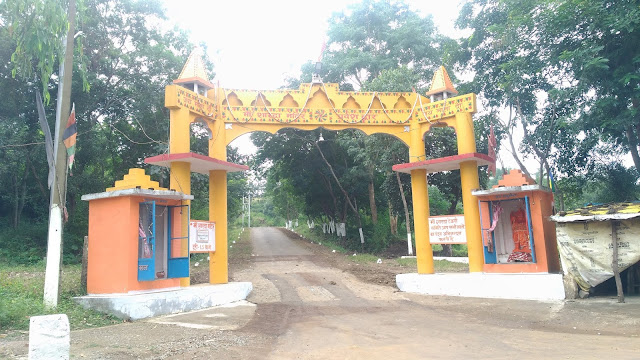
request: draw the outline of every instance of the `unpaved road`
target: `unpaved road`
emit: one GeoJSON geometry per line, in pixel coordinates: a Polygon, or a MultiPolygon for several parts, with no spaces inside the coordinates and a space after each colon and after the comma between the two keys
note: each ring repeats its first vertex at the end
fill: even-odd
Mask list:
{"type": "MultiPolygon", "coordinates": [[[[544,359],[640,359],[640,298],[629,298],[627,304],[617,304],[611,298],[568,302],[543,302],[437,297],[401,293],[391,286],[370,284],[360,280],[371,267],[356,272],[358,277],[345,270],[353,267],[342,255],[332,254],[324,248],[302,240],[296,240],[274,228],[253,228],[252,232],[253,252],[249,266],[232,274],[234,281],[253,281],[254,289],[247,302],[189,313],[156,318],[146,321],[72,332],[72,358],[101,359],[404,359],[544,359]]],[[[26,344],[18,341],[0,342],[6,349],[0,355],[24,355],[26,344]]]]}

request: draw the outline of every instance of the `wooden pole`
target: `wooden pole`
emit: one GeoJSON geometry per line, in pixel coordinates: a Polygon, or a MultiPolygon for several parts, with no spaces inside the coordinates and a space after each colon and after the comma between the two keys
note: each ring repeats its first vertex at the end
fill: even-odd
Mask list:
{"type": "Polygon", "coordinates": [[[617,291],[618,303],[625,303],[623,289],[618,266],[618,251],[617,234],[617,230],[618,222],[613,219],[611,223],[612,225],[612,248],[613,252],[612,259],[612,268],[614,275],[617,291]]]}
{"type": "Polygon", "coordinates": [[[87,286],[87,282],[88,260],[88,236],[84,236],[83,248],[82,257],[81,280],[82,287],[86,291],[87,286]]]}

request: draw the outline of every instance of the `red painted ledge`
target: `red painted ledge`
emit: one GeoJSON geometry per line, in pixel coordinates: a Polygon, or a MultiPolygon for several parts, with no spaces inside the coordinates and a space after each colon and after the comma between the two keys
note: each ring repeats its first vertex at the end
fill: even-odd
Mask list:
{"type": "Polygon", "coordinates": [[[166,167],[170,167],[171,162],[186,162],[191,164],[191,172],[194,172],[209,175],[209,171],[214,170],[221,170],[229,172],[235,172],[248,170],[249,166],[232,163],[195,153],[190,152],[188,153],[164,154],[151,157],[145,159],[144,162],[148,164],[156,165],[166,167]]]}
{"type": "Polygon", "coordinates": [[[411,173],[412,170],[422,169],[426,169],[428,173],[432,173],[445,171],[460,170],[460,163],[470,161],[476,161],[478,166],[488,165],[494,163],[496,160],[485,154],[479,153],[468,153],[466,154],[462,154],[440,158],[433,159],[416,162],[393,165],[392,170],[405,173],[411,173]]]}

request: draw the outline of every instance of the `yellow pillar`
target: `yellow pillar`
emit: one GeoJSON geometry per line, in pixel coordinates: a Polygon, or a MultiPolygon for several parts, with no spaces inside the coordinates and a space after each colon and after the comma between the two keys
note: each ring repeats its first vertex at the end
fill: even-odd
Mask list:
{"type": "Polygon", "coordinates": [[[209,180],[209,207],[210,221],[215,221],[215,252],[210,252],[210,260],[209,267],[211,284],[223,284],[228,282],[228,273],[227,212],[227,182],[226,171],[220,170],[210,171],[209,180]]]}
{"type": "MultiPolygon", "coordinates": [[[[227,177],[226,171],[219,170],[209,171],[209,219],[216,223],[215,232],[215,251],[210,253],[210,258],[209,267],[211,284],[223,284],[228,282],[228,254],[227,211],[227,177]]],[[[209,156],[221,160],[226,160],[226,140],[224,124],[217,113],[213,127],[213,138],[209,144],[209,156]]],[[[218,95],[218,109],[221,109],[220,97],[218,95]]]]}
{"type": "Polygon", "coordinates": [[[170,128],[169,151],[170,154],[181,153],[185,153],[190,151],[190,128],[191,118],[189,110],[185,108],[175,108],[170,110],[170,128]]]}
{"type": "Polygon", "coordinates": [[[433,254],[431,244],[430,245],[428,220],[429,214],[429,205],[427,181],[427,173],[425,169],[411,170],[411,178],[415,236],[417,264],[417,272],[420,274],[434,274],[433,254]]]}
{"type": "MultiPolygon", "coordinates": [[[[176,108],[170,110],[170,130],[169,149],[171,154],[180,153],[185,153],[190,151],[190,114],[188,109],[180,108],[176,108]]],[[[173,162],[170,166],[170,188],[188,195],[191,195],[190,172],[190,164],[183,162],[173,162]]],[[[181,245],[181,256],[189,256],[188,241],[183,241],[181,245]]],[[[190,285],[190,278],[180,278],[180,285],[186,287],[190,285]]],[[[188,232],[188,227],[183,227],[183,232],[182,236],[187,236],[188,232]]],[[[190,201],[184,200],[183,204],[190,205],[190,201]]]]}
{"type": "MultiPolygon", "coordinates": [[[[461,188],[465,222],[465,230],[467,242],[469,261],[469,268],[470,272],[482,272],[484,261],[478,200],[471,193],[472,189],[479,189],[479,182],[477,164],[476,160],[460,163],[461,188]]],[[[476,145],[472,117],[471,113],[456,113],[456,123],[458,154],[472,153],[476,152],[476,145]]]]}
{"type": "MultiPolygon", "coordinates": [[[[429,227],[428,223],[429,211],[429,201],[426,170],[420,169],[411,171],[412,201],[413,205],[414,225],[416,249],[417,267],[418,274],[434,274],[433,253],[429,238],[429,227]]],[[[410,162],[425,160],[425,148],[421,126],[416,121],[412,121],[411,128],[411,140],[409,148],[410,162]]]]}

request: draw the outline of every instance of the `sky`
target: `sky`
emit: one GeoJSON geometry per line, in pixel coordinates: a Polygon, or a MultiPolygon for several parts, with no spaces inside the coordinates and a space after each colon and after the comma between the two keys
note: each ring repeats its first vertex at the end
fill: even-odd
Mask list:
{"type": "MultiPolygon", "coordinates": [[[[206,42],[208,49],[208,54],[213,61],[217,77],[222,87],[233,88],[270,90],[282,86],[287,75],[296,76],[302,64],[316,60],[320,54],[328,27],[328,20],[333,12],[341,12],[361,0],[323,0],[319,1],[295,0],[247,1],[179,0],[164,0],[170,22],[190,31],[193,43],[206,42]]],[[[411,9],[422,15],[431,14],[440,32],[450,36],[454,34],[453,23],[458,14],[459,0],[451,0],[439,2],[431,1],[405,0],[411,9]]]]}

